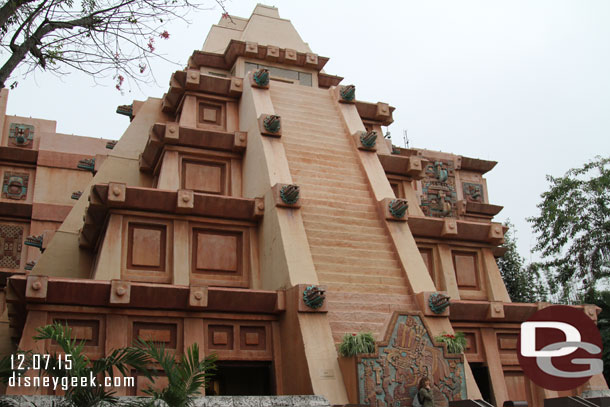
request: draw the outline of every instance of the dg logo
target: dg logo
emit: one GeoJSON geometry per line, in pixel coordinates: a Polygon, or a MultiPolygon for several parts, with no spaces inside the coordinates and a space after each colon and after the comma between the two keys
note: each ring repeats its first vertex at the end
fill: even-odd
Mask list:
{"type": "Polygon", "coordinates": [[[518,344],[518,354],[519,362],[526,376],[539,386],[551,390],[560,391],[573,389],[585,383],[594,375],[603,372],[602,349],[602,342],[600,333],[594,322],[579,308],[557,305],[545,308],[533,314],[526,322],[522,323],[518,344]]]}

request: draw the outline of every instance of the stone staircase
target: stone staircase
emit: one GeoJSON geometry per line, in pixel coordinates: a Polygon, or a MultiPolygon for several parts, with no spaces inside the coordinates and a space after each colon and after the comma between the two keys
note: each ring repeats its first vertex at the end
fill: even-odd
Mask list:
{"type": "Polygon", "coordinates": [[[345,333],[372,332],[377,339],[382,339],[386,324],[394,310],[416,309],[416,307],[388,234],[377,211],[377,205],[363,170],[359,163],[357,154],[328,91],[301,86],[272,82],[271,96],[276,114],[282,116],[282,137],[293,181],[301,187],[302,205],[301,210],[314,263],[320,283],[327,286],[328,314],[334,339],[338,343],[345,333]]]}

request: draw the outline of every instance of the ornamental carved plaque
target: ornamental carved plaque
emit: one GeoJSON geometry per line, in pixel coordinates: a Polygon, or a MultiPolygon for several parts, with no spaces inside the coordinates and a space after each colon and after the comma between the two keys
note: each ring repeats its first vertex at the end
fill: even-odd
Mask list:
{"type": "Polygon", "coordinates": [[[480,203],[484,203],[483,188],[482,184],[476,183],[464,182],[462,183],[463,189],[463,194],[464,198],[467,202],[480,203]]]}
{"type": "Polygon", "coordinates": [[[446,353],[443,347],[435,345],[422,321],[420,314],[413,315],[395,314],[390,325],[391,330],[386,337],[386,341],[378,344],[377,353],[359,357],[358,367],[359,387],[359,402],[373,407],[382,406],[411,406],[420,380],[424,375],[430,378],[435,407],[447,407],[450,401],[466,399],[466,387],[464,366],[462,355],[446,353]]]}
{"type": "Polygon", "coordinates": [[[34,126],[30,125],[15,123],[11,123],[9,130],[9,139],[10,143],[16,146],[28,148],[32,149],[32,142],[34,138],[34,126]]]}
{"type": "Polygon", "coordinates": [[[27,191],[29,179],[29,174],[8,172],[5,172],[3,179],[2,194],[2,198],[12,199],[17,200],[25,200],[27,196],[27,191]]]}
{"type": "Polygon", "coordinates": [[[3,224],[0,224],[0,268],[15,269],[19,269],[21,260],[23,236],[24,230],[23,226],[3,224]]]}
{"type": "Polygon", "coordinates": [[[421,206],[422,210],[426,216],[439,217],[454,217],[456,213],[457,196],[455,185],[455,173],[453,160],[440,160],[438,161],[433,161],[425,167],[425,176],[422,180],[422,187],[421,206]]]}

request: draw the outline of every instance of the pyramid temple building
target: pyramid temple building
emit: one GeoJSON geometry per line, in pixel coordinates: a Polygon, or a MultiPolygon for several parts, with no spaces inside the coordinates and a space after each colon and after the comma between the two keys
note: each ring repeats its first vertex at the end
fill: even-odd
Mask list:
{"type": "MultiPolygon", "coordinates": [[[[484,176],[496,162],[428,150],[398,148],[383,138],[382,127],[391,124],[394,108],[387,103],[358,100],[357,88],[322,70],[329,59],[315,54],[276,8],[258,4],[250,18],[230,17],[213,26],[201,51],[194,51],[185,69],[172,74],[166,95],[119,108],[132,122],[118,142],[58,134],[52,121],[5,115],[8,92],[3,89],[0,100],[1,251],[2,310],[0,348],[4,354],[16,349],[43,349],[33,338],[36,328],[56,321],[67,322],[93,360],[142,337],[160,342],[178,355],[193,343],[218,357],[218,372],[206,392],[219,395],[267,395],[312,394],[325,396],[332,404],[360,404],[370,406],[410,406],[420,377],[431,377],[436,406],[447,406],[452,400],[485,399],[498,406],[509,400],[527,400],[530,406],[543,407],[543,399],[608,388],[601,374],[571,392],[556,392],[540,388],[525,377],[516,356],[520,323],[546,304],[512,304],[495,261],[501,254],[505,228],[492,219],[503,207],[491,204],[484,176]],[[339,357],[337,347],[344,335],[370,331],[376,339],[376,352],[352,358],[339,357]],[[450,354],[435,336],[464,332],[468,343],[463,354],[450,354]]],[[[147,379],[138,376],[135,388],[116,388],[119,395],[141,395],[147,379]]],[[[8,394],[32,394],[45,389],[10,387],[8,394]]],[[[583,305],[583,311],[595,321],[598,308],[583,305]]]]}

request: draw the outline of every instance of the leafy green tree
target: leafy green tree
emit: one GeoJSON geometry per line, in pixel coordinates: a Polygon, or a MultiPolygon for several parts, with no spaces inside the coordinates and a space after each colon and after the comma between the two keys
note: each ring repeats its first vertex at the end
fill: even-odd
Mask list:
{"type": "Polygon", "coordinates": [[[530,302],[546,301],[547,293],[545,284],[540,275],[538,268],[532,265],[525,266],[525,259],[519,254],[517,249],[514,225],[508,220],[504,223],[509,229],[505,236],[505,242],[503,246],[506,250],[505,254],[496,261],[510,297],[513,302],[530,302]]]}
{"type": "Polygon", "coordinates": [[[545,270],[547,279],[551,288],[557,295],[556,300],[569,303],[594,302],[600,283],[606,281],[610,274],[610,157],[598,157],[579,168],[570,169],[563,177],[546,176],[551,188],[541,195],[542,201],[538,206],[540,215],[528,219],[537,235],[537,244],[534,249],[542,254],[543,260],[536,265],[545,270]]]}

